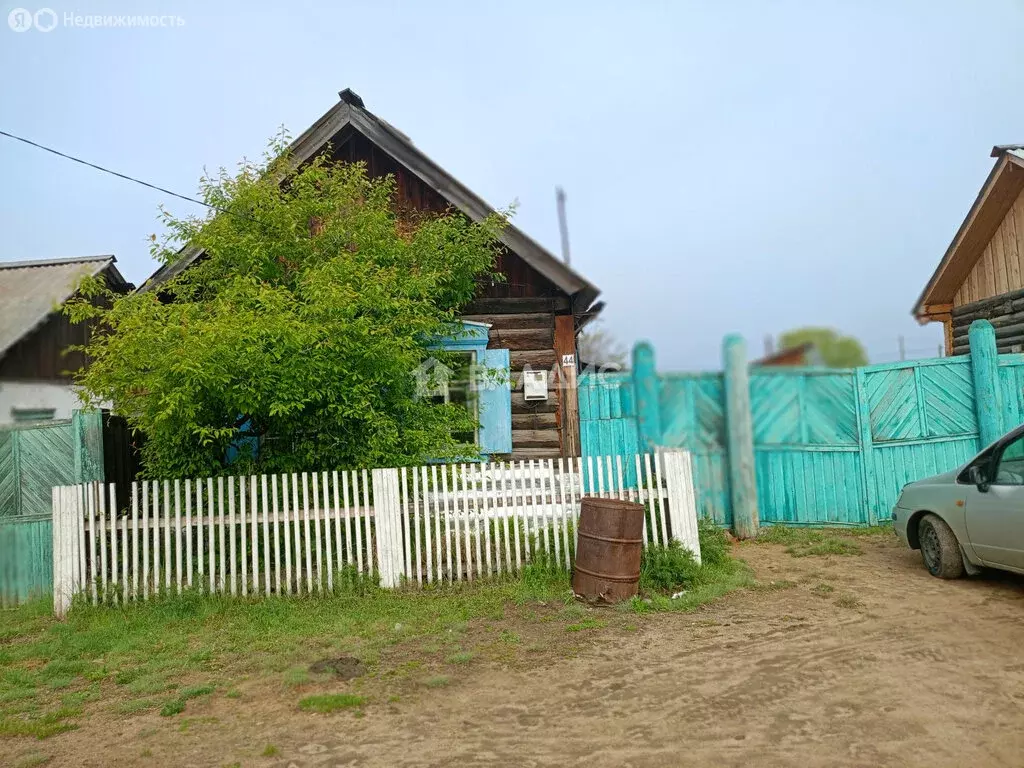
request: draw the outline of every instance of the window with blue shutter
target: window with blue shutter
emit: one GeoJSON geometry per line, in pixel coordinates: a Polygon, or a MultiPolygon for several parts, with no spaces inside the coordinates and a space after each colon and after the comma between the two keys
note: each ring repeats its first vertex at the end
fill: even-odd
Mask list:
{"type": "Polygon", "coordinates": [[[461,330],[449,337],[440,339],[437,346],[448,351],[464,351],[471,354],[476,369],[471,388],[477,403],[477,417],[480,423],[477,439],[479,451],[485,460],[495,455],[511,453],[511,382],[509,349],[487,349],[489,334],[487,325],[469,321],[461,321],[461,330]]]}
{"type": "Polygon", "coordinates": [[[510,353],[508,349],[485,349],[478,354],[478,366],[481,370],[477,383],[479,429],[479,451],[486,456],[512,453],[510,353]]]}

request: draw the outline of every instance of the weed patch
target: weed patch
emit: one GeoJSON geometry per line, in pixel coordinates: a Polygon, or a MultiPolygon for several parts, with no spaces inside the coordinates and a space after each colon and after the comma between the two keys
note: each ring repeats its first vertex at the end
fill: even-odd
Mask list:
{"type": "Polygon", "coordinates": [[[325,714],[341,710],[358,708],[365,704],[366,700],[362,695],[346,694],[326,694],[309,696],[298,702],[301,710],[325,714]]]}

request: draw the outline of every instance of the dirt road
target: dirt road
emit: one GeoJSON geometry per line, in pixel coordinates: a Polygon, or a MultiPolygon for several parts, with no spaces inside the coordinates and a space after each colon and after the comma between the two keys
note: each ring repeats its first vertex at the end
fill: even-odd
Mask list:
{"type": "Polygon", "coordinates": [[[694,614],[658,616],[638,622],[639,630],[601,633],[573,659],[552,659],[535,668],[510,669],[495,663],[473,664],[450,687],[424,691],[413,701],[368,708],[364,717],[304,714],[289,700],[264,699],[247,708],[216,700],[185,732],[159,726],[160,717],[140,718],[54,737],[55,764],[107,763],[111,764],[337,766],[463,765],[712,766],[991,766],[1024,764],[1024,579],[996,576],[950,582],[935,580],[922,569],[918,555],[899,548],[892,539],[861,540],[864,555],[793,558],[780,546],[745,546],[738,549],[766,587],[737,592],[694,614]],[[275,756],[259,756],[268,742],[280,751],[275,756]]]}

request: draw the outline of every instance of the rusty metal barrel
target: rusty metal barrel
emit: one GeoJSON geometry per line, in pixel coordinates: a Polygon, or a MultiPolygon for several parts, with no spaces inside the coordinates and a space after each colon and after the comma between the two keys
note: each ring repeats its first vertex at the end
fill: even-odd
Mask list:
{"type": "Polygon", "coordinates": [[[572,583],[574,593],[587,600],[615,603],[637,595],[640,574],[644,517],[644,505],[621,500],[590,497],[581,499],[581,510],[577,532],[577,548],[572,583]]]}

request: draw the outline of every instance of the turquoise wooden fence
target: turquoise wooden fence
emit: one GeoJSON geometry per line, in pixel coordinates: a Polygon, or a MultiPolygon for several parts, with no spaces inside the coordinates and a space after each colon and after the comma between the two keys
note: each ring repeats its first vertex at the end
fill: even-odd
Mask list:
{"type": "Polygon", "coordinates": [[[865,525],[887,520],[903,484],[960,466],[983,447],[978,414],[996,436],[1024,422],[1024,354],[996,355],[985,337],[972,343],[972,355],[869,366],[855,369],[759,368],[749,369],[749,413],[728,414],[724,373],[653,373],[653,351],[644,346],[637,350],[643,364],[631,373],[585,374],[580,379],[581,436],[584,454],[615,455],[641,452],[653,445],[685,448],[693,454],[699,513],[721,524],[733,526],[736,483],[728,445],[729,423],[749,418],[756,489],[755,515],[761,523],[865,525]],[[645,386],[656,395],[656,410],[638,411],[637,393],[645,386]],[[975,393],[988,375],[995,383],[994,392],[978,400],[975,393]],[[655,386],[636,380],[646,369],[655,377],[655,386]]]}
{"type": "Polygon", "coordinates": [[[102,420],[99,412],[76,412],[71,419],[0,429],[0,606],[9,606],[52,591],[52,487],[103,479],[104,466],[103,461],[102,420]]]}

